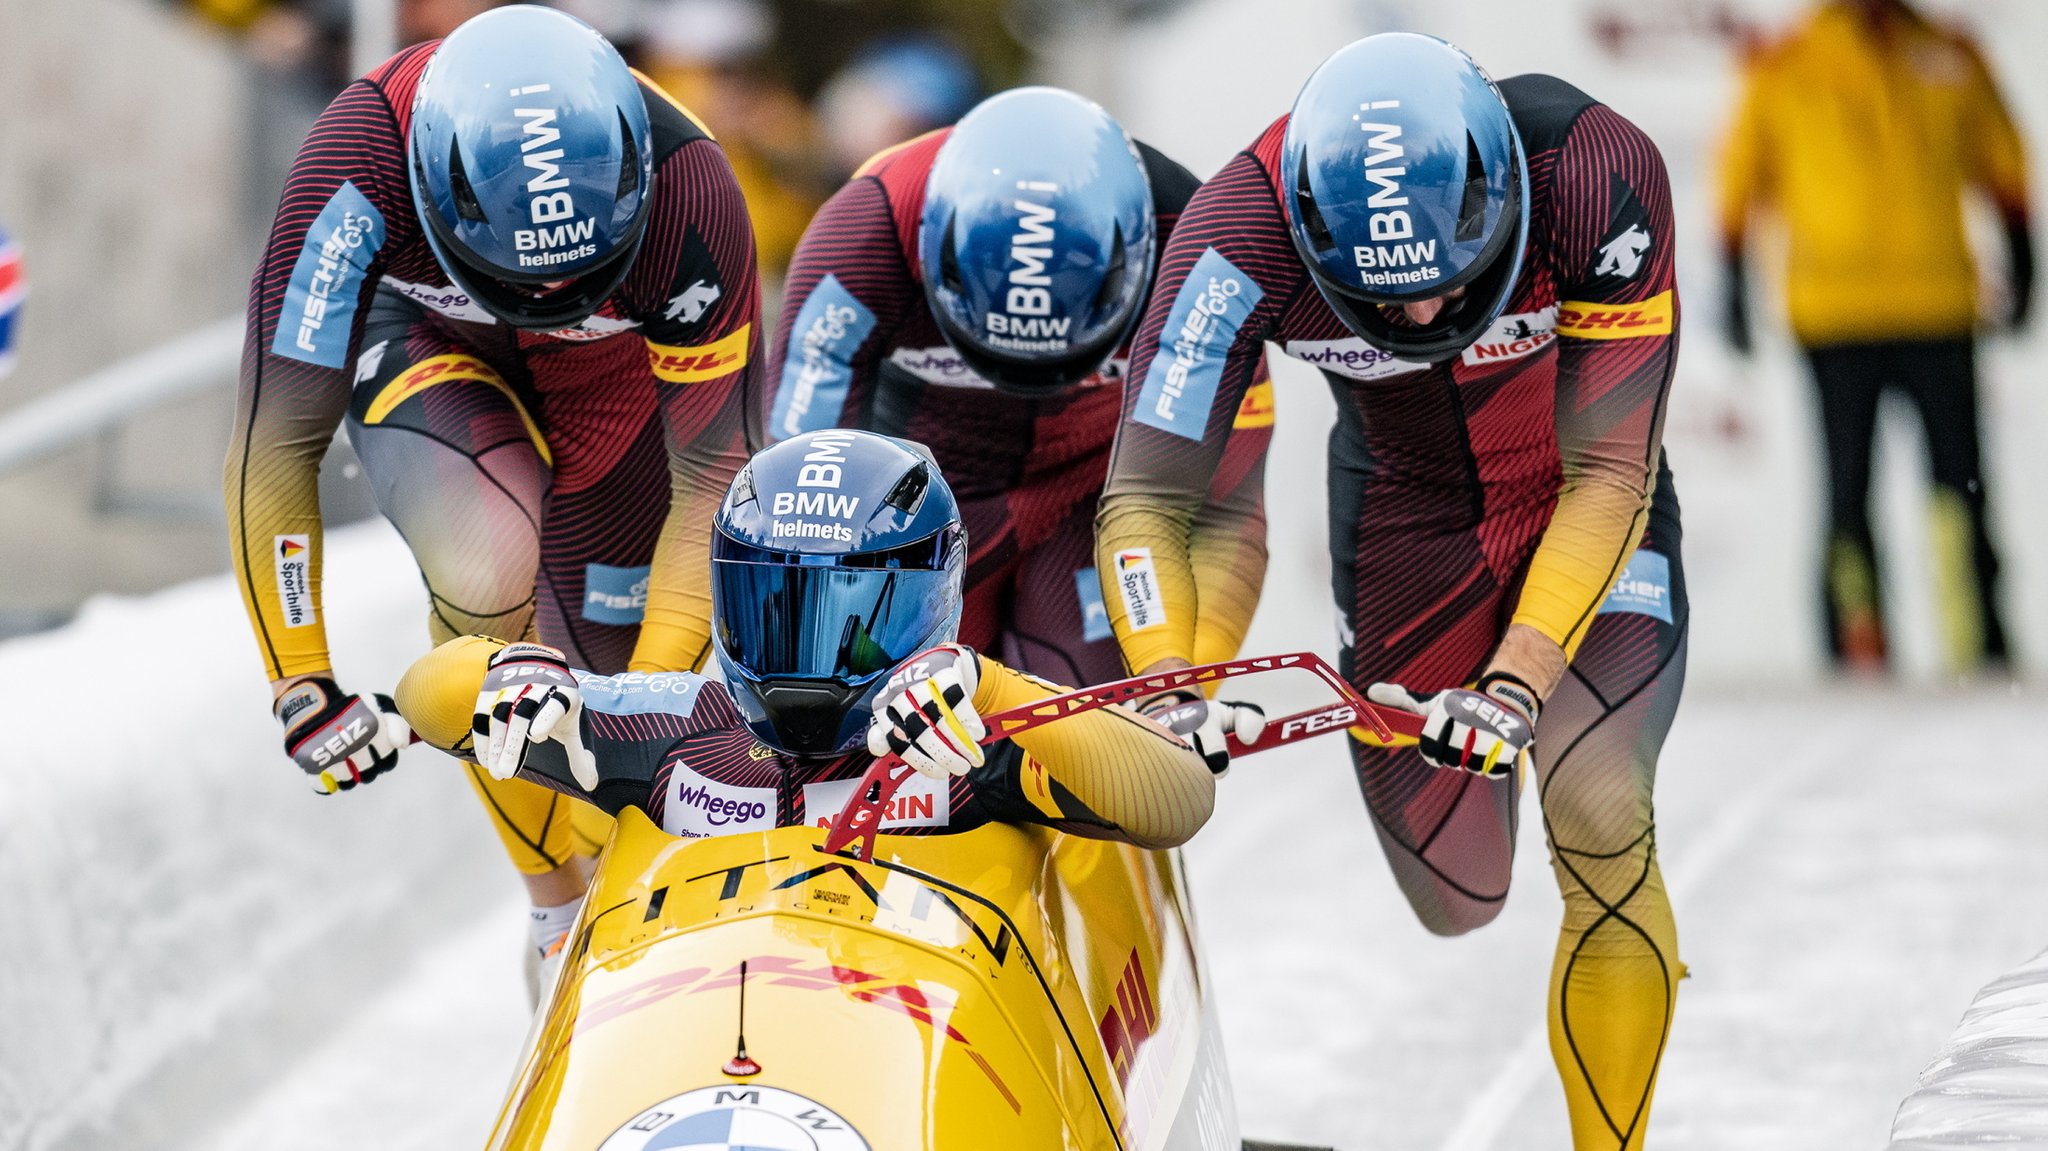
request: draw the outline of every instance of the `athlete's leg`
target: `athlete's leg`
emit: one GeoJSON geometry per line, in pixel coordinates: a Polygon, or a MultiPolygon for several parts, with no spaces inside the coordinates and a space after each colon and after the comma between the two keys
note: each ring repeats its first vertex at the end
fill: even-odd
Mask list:
{"type": "Polygon", "coordinates": [[[1652,794],[1658,754],[1677,707],[1683,683],[1689,611],[1680,561],[1676,511],[1668,474],[1662,477],[1652,526],[1615,595],[1596,619],[1565,678],[1543,709],[1535,737],[1536,780],[1565,912],[1552,974],[1548,1015],[1552,1050],[1565,1090],[1577,1151],[1640,1149],[1683,966],[1678,959],[1676,929],[1657,859],[1652,794]]]}
{"type": "MultiPolygon", "coordinates": [[[[547,447],[502,372],[458,343],[414,304],[391,293],[379,293],[367,323],[348,429],[381,510],[410,545],[429,593],[429,635],[435,643],[469,632],[514,640],[531,636],[540,519],[551,480],[547,447]]],[[[574,848],[568,801],[555,792],[516,780],[494,781],[480,768],[469,764],[469,776],[536,904],[559,903],[581,891],[580,873],[568,869],[574,848]]]]}
{"type": "Polygon", "coordinates": [[[1821,593],[1829,652],[1838,664],[1869,669],[1883,668],[1888,657],[1882,591],[1868,506],[1872,453],[1879,400],[1889,368],[1882,346],[1844,345],[1808,349],[1817,394],[1821,431],[1826,454],[1829,493],[1827,535],[1823,564],[1821,593]]]}
{"type": "Polygon", "coordinates": [[[1013,605],[1004,623],[1003,662],[1042,678],[1069,685],[1089,685],[1123,677],[1123,660],[1109,623],[1093,561],[1094,498],[1079,500],[1048,538],[1032,547],[1023,558],[1016,580],[1013,605]]]}
{"type": "Polygon", "coordinates": [[[1901,345],[1895,360],[1898,378],[1917,406],[1925,432],[1932,481],[1930,531],[1937,591],[1950,663],[1958,671],[1971,671],[1984,664],[2004,665],[2009,662],[2007,639],[1998,602],[1999,559],[1988,529],[1988,502],[1982,474],[1974,344],[1968,338],[1901,345]]]}

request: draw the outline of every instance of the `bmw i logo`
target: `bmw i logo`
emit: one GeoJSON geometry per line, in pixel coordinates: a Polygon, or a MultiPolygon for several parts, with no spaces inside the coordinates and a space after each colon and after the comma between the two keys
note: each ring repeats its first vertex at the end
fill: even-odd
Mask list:
{"type": "Polygon", "coordinates": [[[649,1107],[611,1135],[596,1151],[872,1151],[866,1139],[830,1109],[800,1095],[773,1087],[738,1084],[697,1089],[649,1107]]]}

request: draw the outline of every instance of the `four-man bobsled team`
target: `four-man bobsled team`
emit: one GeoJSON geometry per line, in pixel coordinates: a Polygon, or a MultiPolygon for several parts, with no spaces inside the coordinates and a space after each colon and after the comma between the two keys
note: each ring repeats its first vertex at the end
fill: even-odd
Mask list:
{"type": "Polygon", "coordinates": [[[612,811],[635,805],[678,837],[814,823],[836,812],[875,757],[898,753],[938,801],[885,831],[926,835],[1008,820],[1158,848],[1183,843],[1210,815],[1232,735],[1257,738],[1260,710],[1186,691],[1106,709],[987,744],[982,716],[1073,686],[1234,657],[1265,575],[1263,467],[1275,411],[1264,346],[1319,367],[1340,409],[1329,447],[1329,532],[1343,674],[1375,703],[1423,716],[1419,743],[1391,747],[1355,730],[1348,745],[1372,825],[1416,914],[1432,932],[1459,935],[1493,919],[1508,893],[1519,789],[1532,773],[1565,909],[1549,996],[1551,1039],[1578,1149],[1639,1147],[1683,969],[1657,859],[1652,794],[1657,756],[1681,695],[1688,621],[1676,494],[1659,444],[1679,325],[1670,190],[1658,150],[1635,125],[1560,79],[1534,74],[1495,82],[1455,46],[1419,34],[1378,34],[1341,49],[1311,74],[1294,104],[1207,182],[1127,134],[1103,108],[1056,88],[1015,89],[870,161],[821,210],[797,249],[775,333],[762,332],[750,218],[714,134],[568,15],[515,5],[393,57],[336,98],[302,147],[251,290],[237,425],[225,481],[234,559],[290,755],[324,793],[373,781],[417,737],[462,759],[532,898],[532,960],[558,957],[612,811]],[[410,545],[428,592],[432,648],[388,697],[342,687],[326,645],[317,477],[322,451],[344,418],[382,511],[410,545]]]}

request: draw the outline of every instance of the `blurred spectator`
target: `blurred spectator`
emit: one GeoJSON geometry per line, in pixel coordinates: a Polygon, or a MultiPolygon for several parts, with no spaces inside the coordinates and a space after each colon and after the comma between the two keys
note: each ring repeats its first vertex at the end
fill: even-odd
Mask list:
{"type": "Polygon", "coordinates": [[[1750,349],[1743,257],[1752,207],[1765,206],[1783,223],[1788,253],[1786,294],[1793,333],[1808,357],[1817,389],[1829,474],[1829,523],[1822,578],[1829,648],[1839,667],[1875,671],[1886,668],[1889,646],[1868,506],[1873,436],[1880,393],[1895,387],[1918,408],[1932,470],[1930,537],[1946,651],[1955,670],[2002,669],[2012,658],[1997,603],[1998,559],[1987,530],[1973,348],[1980,315],[1976,268],[1964,232],[1963,193],[1974,188],[1987,195],[2001,215],[2010,249],[2010,289],[1997,320],[2017,327],[2026,320],[2033,278],[2025,161],[2019,135],[1977,47],[1963,34],[1935,25],[1901,0],[1834,0],[1749,62],[1738,111],[1726,140],[1721,177],[1721,219],[1727,264],[1727,333],[1738,352],[1750,349]]]}
{"type": "Polygon", "coordinates": [[[981,99],[981,83],[973,65],[961,51],[933,35],[890,37],[865,48],[823,88],[818,101],[820,120],[836,184],[848,178],[861,163],[888,147],[955,122],[981,99]]]}
{"type": "Polygon", "coordinates": [[[14,367],[16,321],[27,292],[20,248],[4,230],[0,230],[0,379],[7,377],[14,367]]]}
{"type": "MultiPolygon", "coordinates": [[[[774,12],[761,0],[667,0],[651,7],[642,20],[642,50],[648,75],[707,124],[717,136],[737,176],[752,216],[762,275],[778,283],[805,225],[833,186],[818,156],[810,111],[775,67],[772,52],[776,31],[774,12]]],[[[780,293],[771,287],[767,298],[777,299],[780,293]]]]}

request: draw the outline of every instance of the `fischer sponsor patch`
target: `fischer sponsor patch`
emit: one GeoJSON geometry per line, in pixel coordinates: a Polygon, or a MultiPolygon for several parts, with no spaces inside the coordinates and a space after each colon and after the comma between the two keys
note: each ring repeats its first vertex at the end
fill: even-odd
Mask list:
{"type": "Polygon", "coordinates": [[[1114,633],[1107,607],[1102,594],[1098,568],[1091,566],[1074,572],[1084,642],[1093,642],[1111,639],[1114,633]]]}
{"type": "Polygon", "coordinates": [[[752,324],[746,324],[724,337],[707,345],[681,347],[648,342],[650,365],[657,378],[673,383],[698,383],[722,378],[742,369],[748,363],[752,324]]]}
{"type": "Polygon", "coordinates": [[[311,547],[308,533],[274,536],[273,553],[277,590],[285,628],[296,628],[314,625],[318,621],[310,586],[311,547]]]}
{"type": "Polygon", "coordinates": [[[851,359],[875,327],[875,316],[830,274],[809,293],[796,319],[770,419],[770,436],[783,439],[837,424],[852,380],[851,359]]]}
{"type": "Polygon", "coordinates": [[[1263,298],[1263,289],[1212,247],[1200,257],[1176,296],[1154,358],[1148,368],[1132,420],[1199,442],[1204,436],[1211,406],[1221,381],[1224,363],[1242,325],[1263,298]]]}
{"type": "Polygon", "coordinates": [[[1130,631],[1135,632],[1166,624],[1167,615],[1151,549],[1140,547],[1119,551],[1115,556],[1116,584],[1125,608],[1130,631]]]}
{"type": "Polygon", "coordinates": [[[1674,330],[1674,296],[1670,289],[1647,300],[1635,303],[1610,304],[1567,301],[1558,305],[1556,333],[1579,338],[1608,340],[1668,335],[1674,330]]]}
{"type": "Polygon", "coordinates": [[[582,617],[592,622],[611,625],[633,625],[641,622],[645,611],[651,566],[623,567],[592,563],[586,565],[582,617]]]}
{"type": "MultiPolygon", "coordinates": [[[[948,783],[913,773],[893,796],[878,826],[882,829],[914,827],[946,827],[950,821],[950,789],[948,783]]],[[[804,788],[804,821],[814,826],[828,827],[850,801],[861,781],[856,778],[806,784],[804,788]]]]}
{"type": "Polygon", "coordinates": [[[633,1117],[598,1146],[597,1151],[872,1151],[871,1146],[852,1125],[828,1107],[792,1092],[759,1084],[735,1083],[702,1088],[661,1101],[633,1117]]]}
{"type": "Polygon", "coordinates": [[[1663,554],[1639,549],[1632,557],[1599,609],[1598,614],[1631,613],[1650,616],[1668,624],[1674,622],[1671,591],[1669,560],[1663,554]]]}
{"type": "Polygon", "coordinates": [[[578,684],[587,708],[609,714],[665,713],[680,718],[687,718],[694,709],[694,704],[706,681],[703,676],[690,672],[665,672],[657,673],[628,672],[609,676],[578,673],[578,684]]]}
{"type": "Polygon", "coordinates": [[[1539,312],[1505,315],[1496,320],[1492,326],[1462,353],[1462,361],[1469,366],[1478,366],[1520,359],[1543,350],[1555,341],[1557,311],[1553,307],[1539,312]]]}
{"type": "Polygon", "coordinates": [[[686,765],[678,764],[668,779],[662,829],[678,837],[693,838],[773,830],[778,824],[777,789],[733,786],[709,779],[686,765]]]}
{"type": "Polygon", "coordinates": [[[1283,347],[1285,355],[1324,371],[1356,380],[1370,381],[1430,370],[1430,364],[1402,360],[1355,337],[1325,341],[1287,341],[1283,347]]]}
{"type": "Polygon", "coordinates": [[[353,184],[345,181],[334,193],[311,226],[290,277],[271,350],[277,355],[330,368],[342,368],[346,364],[352,325],[363,280],[389,234],[383,216],[353,184]]]}

